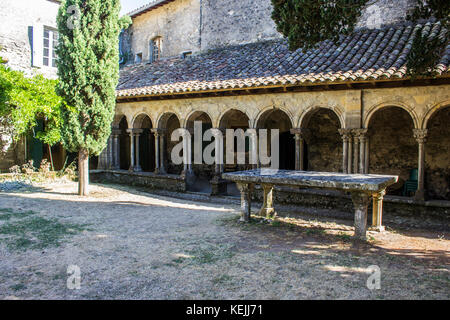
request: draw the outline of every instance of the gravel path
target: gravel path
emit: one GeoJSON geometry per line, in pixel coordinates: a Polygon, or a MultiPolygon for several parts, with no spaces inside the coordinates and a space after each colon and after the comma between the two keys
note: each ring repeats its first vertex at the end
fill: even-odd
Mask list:
{"type": "Polygon", "coordinates": [[[353,242],[349,237],[351,229],[348,223],[340,221],[324,222],[305,219],[286,220],[269,225],[262,223],[243,225],[238,222],[238,207],[233,205],[204,203],[153,195],[122,186],[92,185],[90,197],[82,198],[74,195],[77,185],[73,183],[47,185],[30,191],[0,192],[0,298],[5,299],[399,299],[450,299],[449,235],[426,232],[411,234],[393,230],[382,235],[374,234],[370,243],[353,242]],[[81,274],[80,289],[70,290],[67,286],[68,276],[67,269],[71,264],[79,267],[81,274]],[[366,283],[371,273],[370,265],[379,265],[381,272],[381,290],[369,290],[366,283]],[[57,237],[60,245],[51,245],[57,237]]]}

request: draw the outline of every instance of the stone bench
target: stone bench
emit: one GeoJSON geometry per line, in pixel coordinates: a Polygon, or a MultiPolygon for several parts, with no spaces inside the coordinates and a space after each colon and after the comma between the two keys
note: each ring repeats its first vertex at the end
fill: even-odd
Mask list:
{"type": "Polygon", "coordinates": [[[355,214],[355,237],[366,240],[368,207],[370,199],[373,198],[373,216],[372,223],[373,227],[380,231],[383,231],[382,220],[382,203],[386,188],[398,181],[398,176],[354,174],[347,174],[323,172],[290,171],[286,170],[262,169],[253,170],[222,174],[223,179],[230,180],[235,182],[241,194],[241,208],[242,212],[241,221],[247,222],[250,221],[251,208],[251,193],[255,184],[261,184],[264,194],[264,199],[262,207],[259,214],[269,219],[273,219],[277,215],[273,206],[273,191],[275,185],[286,186],[292,186],[340,190],[350,192],[354,206],[355,214]]]}

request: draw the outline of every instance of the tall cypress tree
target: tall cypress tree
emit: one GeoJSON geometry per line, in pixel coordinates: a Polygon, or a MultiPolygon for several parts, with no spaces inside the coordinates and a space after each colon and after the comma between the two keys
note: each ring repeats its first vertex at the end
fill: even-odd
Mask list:
{"type": "Polygon", "coordinates": [[[65,102],[61,109],[63,121],[61,134],[64,147],[69,151],[78,153],[79,195],[87,195],[89,180],[89,155],[99,155],[106,146],[110,132],[115,109],[115,90],[118,83],[119,71],[119,53],[118,42],[120,30],[128,26],[131,21],[129,17],[119,19],[120,5],[119,0],[63,0],[58,13],[57,21],[60,38],[57,50],[59,83],[58,92],[63,98],[65,102]]]}

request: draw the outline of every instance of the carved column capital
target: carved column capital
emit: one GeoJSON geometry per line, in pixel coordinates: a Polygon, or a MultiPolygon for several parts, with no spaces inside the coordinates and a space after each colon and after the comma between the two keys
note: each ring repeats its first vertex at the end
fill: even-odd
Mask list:
{"type": "Polygon", "coordinates": [[[151,130],[151,131],[154,135],[158,137],[160,136],[164,136],[166,133],[166,129],[154,128],[152,129],[151,130]]]}
{"type": "Polygon", "coordinates": [[[122,132],[122,130],[114,128],[111,133],[112,133],[112,136],[115,137],[119,136],[122,132]]]}
{"type": "Polygon", "coordinates": [[[139,135],[143,133],[143,129],[138,129],[132,128],[134,129],[128,129],[126,130],[128,134],[129,133],[131,135],[139,135]]]}
{"type": "Polygon", "coordinates": [[[427,139],[428,131],[427,129],[413,129],[414,137],[419,144],[423,144],[426,143],[427,139]]]}
{"type": "Polygon", "coordinates": [[[358,138],[360,142],[364,142],[367,138],[368,129],[353,129],[353,133],[355,137],[355,139],[358,138]]]}
{"type": "Polygon", "coordinates": [[[338,131],[344,141],[349,141],[351,139],[352,135],[352,129],[339,129],[338,131]]]}

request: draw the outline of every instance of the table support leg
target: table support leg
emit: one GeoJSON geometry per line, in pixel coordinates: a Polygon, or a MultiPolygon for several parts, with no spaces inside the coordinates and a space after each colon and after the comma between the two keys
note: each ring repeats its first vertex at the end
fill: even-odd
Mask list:
{"type": "Polygon", "coordinates": [[[259,215],[266,218],[267,219],[274,219],[277,215],[273,206],[273,192],[274,186],[269,184],[262,184],[262,186],[264,194],[264,200],[263,205],[259,213],[259,215]]]}
{"type": "Polygon", "coordinates": [[[380,192],[373,195],[373,208],[372,225],[372,229],[381,232],[385,230],[384,226],[382,224],[383,204],[383,198],[385,194],[384,190],[380,192]]]}
{"type": "Polygon", "coordinates": [[[355,213],[355,219],[354,223],[355,231],[354,237],[359,239],[366,240],[366,239],[368,208],[370,197],[369,195],[363,192],[352,192],[352,199],[354,207],[355,213]]]}
{"type": "Polygon", "coordinates": [[[251,193],[252,185],[247,183],[241,183],[237,182],[236,184],[241,194],[241,217],[240,221],[243,222],[248,222],[250,221],[251,209],[251,193]]]}

